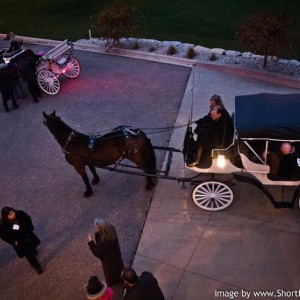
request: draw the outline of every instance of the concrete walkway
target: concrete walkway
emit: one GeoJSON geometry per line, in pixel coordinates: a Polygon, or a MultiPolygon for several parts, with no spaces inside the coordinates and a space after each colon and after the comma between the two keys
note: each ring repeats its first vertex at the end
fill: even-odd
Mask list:
{"type": "MultiPolygon", "coordinates": [[[[161,179],[158,183],[133,265],[138,273],[148,270],[154,273],[167,299],[185,300],[212,299],[220,298],[229,299],[257,299],[254,294],[257,290],[274,292],[273,297],[261,297],[261,299],[284,299],[284,294],[293,300],[299,288],[300,276],[300,266],[298,262],[300,243],[300,212],[296,206],[293,210],[285,209],[276,210],[262,193],[254,187],[238,182],[233,188],[235,196],[233,204],[224,211],[214,213],[203,211],[194,204],[191,197],[193,187],[189,184],[183,190],[177,182],[161,179]]],[[[197,66],[192,70],[176,123],[176,125],[186,124],[191,114],[191,107],[193,103],[193,120],[207,113],[209,109],[209,97],[215,93],[221,95],[229,112],[234,112],[234,99],[236,95],[242,95],[260,93],[299,93],[300,89],[287,87],[282,85],[247,78],[237,70],[236,74],[220,71],[220,67],[197,66]]],[[[197,175],[191,171],[185,169],[182,156],[178,154],[173,160],[170,175],[179,176],[197,175]]],[[[180,149],[186,128],[174,130],[169,146],[180,149]]],[[[279,195],[280,189],[274,186],[273,192],[279,195]]]]}

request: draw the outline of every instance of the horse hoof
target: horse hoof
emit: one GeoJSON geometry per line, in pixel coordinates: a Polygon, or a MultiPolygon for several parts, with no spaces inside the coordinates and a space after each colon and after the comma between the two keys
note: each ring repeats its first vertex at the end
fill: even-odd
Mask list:
{"type": "Polygon", "coordinates": [[[147,184],[145,187],[145,189],[149,191],[153,190],[154,185],[152,184],[147,184]]]}
{"type": "Polygon", "coordinates": [[[84,197],[87,198],[93,195],[93,192],[91,191],[87,191],[84,193],[84,197]]]}
{"type": "Polygon", "coordinates": [[[99,178],[95,178],[92,180],[92,184],[95,185],[99,183],[100,182],[100,178],[98,177],[99,178]]]}

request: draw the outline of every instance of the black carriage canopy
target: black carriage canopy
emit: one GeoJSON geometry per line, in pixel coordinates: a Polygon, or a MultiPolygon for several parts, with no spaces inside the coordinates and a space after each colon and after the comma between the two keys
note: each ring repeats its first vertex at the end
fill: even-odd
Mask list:
{"type": "Polygon", "coordinates": [[[267,139],[290,140],[300,140],[300,94],[274,94],[262,93],[260,94],[237,96],[235,98],[235,127],[238,134],[239,138],[267,139]]]}

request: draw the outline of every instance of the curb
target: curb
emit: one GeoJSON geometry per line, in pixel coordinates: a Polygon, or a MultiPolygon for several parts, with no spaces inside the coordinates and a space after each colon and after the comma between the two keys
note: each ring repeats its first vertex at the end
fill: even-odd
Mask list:
{"type": "MultiPolygon", "coordinates": [[[[111,55],[127,57],[152,61],[156,61],[158,62],[191,67],[196,66],[198,60],[194,60],[169,56],[158,54],[151,53],[147,53],[140,51],[124,49],[114,48],[108,50],[97,45],[88,45],[76,42],[74,42],[74,49],[79,50],[94,52],[111,55]]],[[[16,37],[24,42],[29,43],[44,45],[51,46],[56,46],[63,41],[38,38],[34,38],[30,37],[16,35],[16,37]]],[[[0,34],[0,38],[6,38],[6,34],[0,34]]]]}
{"type": "Polygon", "coordinates": [[[197,66],[228,74],[231,74],[236,76],[240,76],[270,83],[286,86],[293,88],[300,89],[300,79],[295,78],[291,78],[287,76],[269,72],[262,70],[257,70],[245,69],[241,67],[237,66],[233,66],[226,64],[215,64],[207,62],[197,62],[197,66]]]}
{"type": "MultiPolygon", "coordinates": [[[[86,45],[78,42],[74,42],[74,48],[77,50],[87,51],[110,55],[126,57],[146,60],[189,67],[201,67],[228,74],[245,77],[253,79],[290,87],[300,89],[300,79],[295,78],[291,78],[287,76],[260,70],[255,70],[247,69],[237,66],[233,66],[226,64],[219,64],[207,62],[198,62],[197,60],[152,53],[149,53],[136,50],[113,48],[108,50],[97,45],[86,45]]],[[[21,36],[15,36],[25,42],[29,43],[52,46],[55,46],[62,42],[58,40],[54,40],[21,36]]],[[[6,38],[6,34],[0,34],[0,38],[6,38]]]]}

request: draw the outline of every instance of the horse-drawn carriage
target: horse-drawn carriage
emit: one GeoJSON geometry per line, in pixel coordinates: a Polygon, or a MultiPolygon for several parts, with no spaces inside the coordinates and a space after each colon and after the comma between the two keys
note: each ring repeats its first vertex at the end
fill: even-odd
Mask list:
{"type": "MultiPolygon", "coordinates": [[[[41,89],[46,93],[50,95],[54,95],[59,92],[60,88],[59,76],[62,74],[70,78],[74,78],[78,77],[80,70],[80,65],[77,59],[73,55],[73,43],[69,43],[67,39],[49,51],[45,54],[36,54],[30,49],[23,49],[21,42],[19,47],[16,47],[10,50],[11,47],[2,49],[0,53],[3,61],[6,65],[12,62],[18,65],[22,59],[29,57],[33,58],[36,62],[37,74],[37,81],[41,89]]],[[[13,42],[18,43],[17,40],[13,42]]]]}
{"type": "MultiPolygon", "coordinates": [[[[298,159],[296,151],[300,142],[300,119],[298,113],[298,108],[300,108],[300,94],[283,95],[273,94],[255,94],[257,95],[237,96],[235,99],[235,113],[233,117],[235,132],[233,143],[226,149],[213,149],[211,153],[212,163],[209,168],[193,167],[191,169],[201,174],[211,174],[213,179],[200,182],[194,189],[192,195],[193,200],[196,205],[203,209],[211,211],[216,211],[221,210],[229,206],[233,200],[233,193],[230,187],[231,180],[219,181],[214,180],[215,174],[232,174],[232,178],[252,184],[261,190],[271,201],[275,208],[283,207],[292,208],[296,202],[300,205],[299,197],[300,193],[299,189],[300,179],[299,175],[291,174],[287,177],[283,177],[277,173],[279,161],[271,162],[268,154],[278,152],[282,143],[288,142],[294,144],[293,161],[294,166],[290,166],[290,172],[293,172],[292,168],[300,171],[300,152],[298,159]],[[293,198],[290,202],[285,199],[277,201],[266,187],[269,186],[296,187],[293,198]],[[275,163],[277,164],[277,168],[273,168],[275,163]]],[[[189,133],[186,133],[184,150],[189,147],[190,140],[189,133]]]]}
{"type": "MultiPolygon", "coordinates": [[[[147,187],[151,188],[153,184],[152,178],[160,178],[184,183],[189,182],[195,185],[192,195],[194,203],[200,208],[210,211],[218,211],[226,208],[233,202],[232,180],[235,179],[253,184],[265,194],[276,208],[283,207],[292,208],[296,202],[300,204],[299,196],[300,192],[300,178],[282,178],[271,172],[267,156],[263,160],[262,152],[274,151],[278,144],[284,142],[300,143],[300,120],[297,109],[300,108],[300,94],[289,95],[257,94],[258,95],[237,96],[235,100],[235,112],[233,119],[235,134],[231,145],[225,149],[211,149],[211,165],[204,168],[198,166],[190,167],[185,164],[186,168],[196,172],[196,176],[186,177],[170,176],[169,174],[174,153],[182,153],[186,157],[189,148],[193,140],[191,123],[187,128],[184,140],[183,150],[166,147],[152,146],[151,142],[141,130],[123,126],[117,128],[105,135],[85,135],[72,129],[53,113],[48,115],[44,112],[44,122],[60,144],[68,162],[73,165],[75,169],[82,177],[86,186],[85,196],[89,196],[93,193],[88,177],[85,171],[85,166],[89,167],[94,176],[93,183],[97,183],[99,179],[95,167],[117,172],[147,177],[147,187]],[[276,201],[266,186],[276,186],[295,187],[294,195],[292,201],[276,201]],[[166,151],[166,160],[164,164],[165,170],[156,170],[154,150],[161,151],[166,151]],[[135,163],[137,167],[121,163],[125,158],[135,163]],[[216,179],[216,176],[225,177],[225,180],[216,179]],[[136,169],[142,169],[143,173],[136,169]]],[[[295,161],[300,171],[300,156],[295,161]]]]}

